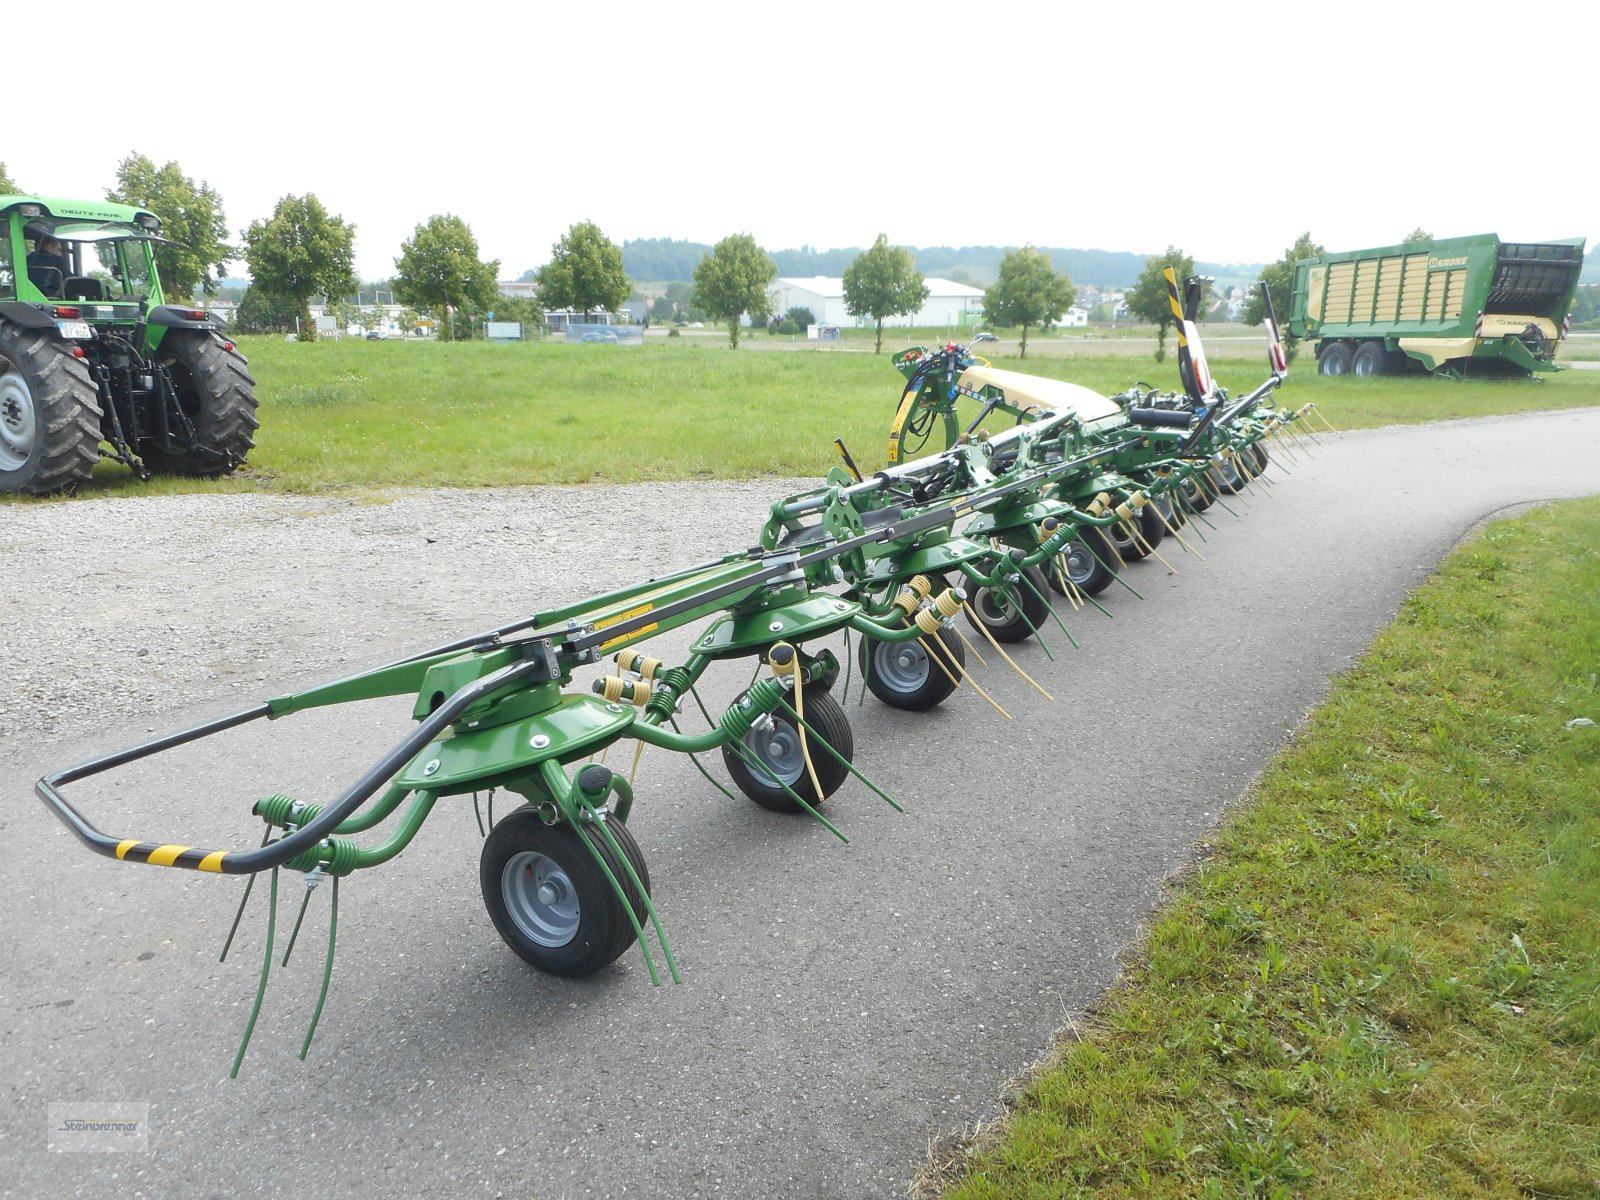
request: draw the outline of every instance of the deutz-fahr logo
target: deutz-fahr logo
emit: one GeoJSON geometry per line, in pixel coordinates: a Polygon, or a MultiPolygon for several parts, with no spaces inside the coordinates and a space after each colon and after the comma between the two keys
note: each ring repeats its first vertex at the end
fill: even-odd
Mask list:
{"type": "Polygon", "coordinates": [[[1428,265],[1430,270],[1447,269],[1467,266],[1468,261],[1467,256],[1448,258],[1435,257],[1429,256],[1428,265]]]}

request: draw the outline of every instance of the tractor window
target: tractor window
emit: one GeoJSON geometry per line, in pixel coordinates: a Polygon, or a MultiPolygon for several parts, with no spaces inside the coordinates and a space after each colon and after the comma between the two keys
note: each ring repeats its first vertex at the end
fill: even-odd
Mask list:
{"type": "Polygon", "coordinates": [[[15,273],[13,264],[9,231],[0,223],[0,299],[14,299],[16,295],[15,273]]]}
{"type": "Polygon", "coordinates": [[[150,294],[152,277],[147,247],[144,241],[118,240],[99,242],[95,247],[103,270],[94,273],[106,284],[106,299],[129,299],[150,294]]]}

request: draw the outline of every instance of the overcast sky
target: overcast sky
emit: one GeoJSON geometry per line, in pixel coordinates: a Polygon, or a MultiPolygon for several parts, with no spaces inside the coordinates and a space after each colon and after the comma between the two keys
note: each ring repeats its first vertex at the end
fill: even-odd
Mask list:
{"type": "Polygon", "coordinates": [[[1395,242],[1420,224],[1440,236],[1489,232],[1520,240],[1600,235],[1600,132],[1589,75],[1600,58],[1600,3],[1563,0],[1543,4],[1255,3],[1178,5],[1124,0],[1094,5],[739,3],[244,5],[220,1],[136,21],[124,5],[75,0],[67,23],[46,14],[8,57],[15,91],[38,102],[18,107],[0,137],[0,159],[21,187],[46,195],[101,197],[124,156],[139,151],[219,190],[233,235],[288,194],[311,192],[356,227],[357,267],[364,279],[386,277],[415,226],[437,212],[463,217],[506,279],[547,260],[551,244],[574,222],[592,218],[615,240],[658,236],[708,242],[746,231],[769,249],[868,245],[879,232],[909,245],[1038,244],[1154,253],[1173,242],[1202,261],[1271,261],[1304,230],[1334,250],[1395,242]]]}

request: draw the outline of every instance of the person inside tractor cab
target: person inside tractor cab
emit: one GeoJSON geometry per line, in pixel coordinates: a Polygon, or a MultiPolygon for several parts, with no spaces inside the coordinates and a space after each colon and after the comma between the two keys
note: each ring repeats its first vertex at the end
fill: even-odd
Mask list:
{"type": "Polygon", "coordinates": [[[36,240],[34,251],[28,255],[26,262],[29,278],[42,294],[60,296],[68,269],[68,262],[59,240],[50,235],[43,235],[36,240]]]}

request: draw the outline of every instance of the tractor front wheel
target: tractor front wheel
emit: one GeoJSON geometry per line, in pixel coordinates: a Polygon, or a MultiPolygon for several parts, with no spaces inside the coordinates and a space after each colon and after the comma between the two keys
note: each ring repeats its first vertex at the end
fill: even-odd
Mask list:
{"type": "Polygon", "coordinates": [[[620,857],[602,831],[586,828],[580,833],[567,824],[546,825],[533,805],[524,805],[497,823],[487,836],[480,857],[480,885],[488,914],[506,944],[532,966],[556,976],[577,977],[594,973],[620,956],[637,937],[632,919],[596,856],[628,896],[628,904],[641,924],[646,918],[650,883],[642,855],[624,823],[607,815],[604,823],[645,887],[641,897],[620,857]]]}
{"type": "Polygon", "coordinates": [[[22,492],[39,495],[74,490],[90,477],[99,456],[101,415],[97,391],[84,360],[73,355],[70,347],[49,330],[26,328],[0,318],[0,492],[22,492]]]}
{"type": "Polygon", "coordinates": [[[803,718],[813,732],[803,744],[798,726],[786,711],[770,714],[770,725],[749,730],[739,744],[742,754],[731,743],[721,746],[725,766],[738,789],[762,807],[774,812],[793,813],[805,811],[789,794],[790,789],[815,808],[833,794],[848,777],[848,767],[815,742],[820,738],[845,760],[853,760],[853,735],[844,711],[832,695],[818,687],[805,689],[803,718]],[[815,783],[806,765],[806,744],[810,746],[810,761],[817,777],[815,783]]]}
{"type": "Polygon", "coordinates": [[[230,473],[244,462],[254,445],[253,434],[258,425],[254,381],[247,368],[247,360],[209,331],[170,329],[165,336],[156,359],[168,369],[180,408],[194,429],[194,445],[170,455],[147,440],[137,450],[152,471],[193,476],[215,476],[230,473]]]}

